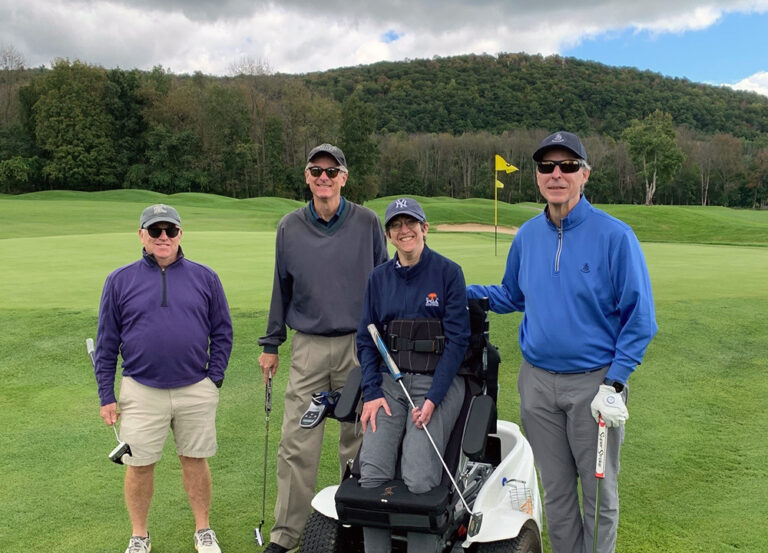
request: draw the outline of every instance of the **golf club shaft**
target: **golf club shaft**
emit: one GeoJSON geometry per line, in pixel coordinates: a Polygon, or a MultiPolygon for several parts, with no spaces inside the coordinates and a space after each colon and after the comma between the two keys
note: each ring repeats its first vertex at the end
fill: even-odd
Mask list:
{"type": "MultiPolygon", "coordinates": [[[[378,331],[374,324],[369,324],[368,329],[370,334],[394,379],[399,382],[402,389],[407,398],[412,409],[416,408],[414,403],[402,380],[402,374],[391,356],[378,331]]],[[[454,488],[467,511],[471,515],[475,515],[466,501],[442,456],[425,423],[422,427],[439,459],[454,488]]]]}
{"type": "Polygon", "coordinates": [[[596,461],[595,476],[597,480],[597,484],[595,510],[595,519],[593,533],[593,553],[597,552],[600,503],[600,495],[602,483],[605,475],[605,462],[607,450],[607,429],[605,423],[600,413],[598,424],[598,435],[596,453],[596,461]]]}
{"type": "Polygon", "coordinates": [[[272,377],[270,373],[265,389],[265,443],[264,452],[263,475],[262,500],[262,518],[256,533],[257,540],[261,546],[263,541],[261,535],[261,529],[265,520],[265,508],[266,496],[267,474],[268,451],[269,429],[269,425],[271,408],[272,377]]]}

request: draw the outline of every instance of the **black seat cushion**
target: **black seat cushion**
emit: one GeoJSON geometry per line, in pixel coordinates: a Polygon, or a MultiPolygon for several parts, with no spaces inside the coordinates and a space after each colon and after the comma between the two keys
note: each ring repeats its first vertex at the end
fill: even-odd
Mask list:
{"type": "Polygon", "coordinates": [[[414,494],[408,491],[404,483],[399,480],[393,480],[373,488],[361,488],[356,477],[344,479],[338,489],[335,498],[340,523],[346,524],[420,531],[430,533],[442,533],[448,526],[450,494],[448,487],[438,486],[423,494],[414,494]]]}

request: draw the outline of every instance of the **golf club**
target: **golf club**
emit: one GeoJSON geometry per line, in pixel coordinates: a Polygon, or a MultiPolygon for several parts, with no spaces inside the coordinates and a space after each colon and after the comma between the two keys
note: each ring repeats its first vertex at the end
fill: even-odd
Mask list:
{"type": "MultiPolygon", "coordinates": [[[[132,452],[129,444],[121,440],[119,436],[116,423],[112,425],[118,444],[108,455],[108,458],[116,464],[124,464],[123,459],[125,455],[131,456],[132,452]]],[[[92,338],[87,338],[85,342],[88,354],[94,369],[96,364],[95,359],[95,350],[94,343],[92,338]]]]}
{"type": "Polygon", "coordinates": [[[268,447],[269,425],[271,409],[272,377],[270,373],[265,389],[265,410],[266,428],[264,454],[263,480],[262,499],[262,516],[258,528],[254,528],[254,536],[255,540],[259,546],[265,545],[261,529],[265,521],[265,508],[267,468],[268,452],[268,447]]]}
{"type": "MultiPolygon", "coordinates": [[[[409,402],[414,410],[416,407],[411,397],[402,381],[403,376],[389,352],[375,325],[370,323],[367,328],[383,359],[395,381],[399,383],[409,402]]],[[[459,488],[451,472],[447,466],[428,429],[426,423],[422,426],[428,438],[453,486],[467,511],[471,515],[472,519],[481,518],[481,514],[475,514],[469,506],[459,488]]]]}
{"type": "Polygon", "coordinates": [[[601,485],[605,475],[605,460],[607,449],[607,429],[605,423],[600,413],[598,425],[598,435],[596,453],[596,461],[595,476],[597,480],[596,502],[595,509],[595,519],[593,535],[593,553],[597,553],[599,516],[600,508],[600,497],[601,485]]]}

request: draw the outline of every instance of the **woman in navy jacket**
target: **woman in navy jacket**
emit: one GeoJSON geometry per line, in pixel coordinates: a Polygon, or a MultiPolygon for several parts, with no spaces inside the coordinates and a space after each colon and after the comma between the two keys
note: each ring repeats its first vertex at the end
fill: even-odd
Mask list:
{"type": "MultiPolygon", "coordinates": [[[[361,419],[364,436],[360,455],[361,487],[375,487],[394,478],[399,461],[402,479],[411,493],[425,493],[439,484],[442,476],[442,466],[423,429],[426,424],[438,448],[443,452],[462,405],[464,394],[464,381],[456,375],[467,348],[470,332],[464,275],[459,265],[428,248],[425,241],[429,226],[421,206],[414,199],[402,198],[392,202],[385,212],[386,235],[397,251],[393,259],[375,268],[369,279],[357,338],[358,354],[362,369],[363,409],[361,419]],[[411,351],[400,351],[402,380],[417,408],[412,409],[402,389],[388,373],[367,330],[372,322],[384,337],[393,327],[393,321],[407,321],[399,328],[407,328],[428,318],[441,329],[441,338],[433,340],[438,350],[428,354],[411,351]],[[402,441],[402,457],[397,456],[402,441]]],[[[389,532],[384,529],[364,528],[366,553],[388,553],[392,547],[389,532]]],[[[408,536],[408,551],[428,551],[434,549],[435,536],[411,532],[408,536]]],[[[399,344],[411,344],[413,336],[405,336],[399,344]]]]}

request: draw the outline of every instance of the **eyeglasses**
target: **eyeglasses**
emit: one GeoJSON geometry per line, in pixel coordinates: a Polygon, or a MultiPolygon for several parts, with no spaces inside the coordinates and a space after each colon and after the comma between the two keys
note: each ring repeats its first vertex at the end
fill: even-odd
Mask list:
{"type": "Polygon", "coordinates": [[[145,229],[152,238],[156,239],[160,237],[165,230],[167,238],[175,238],[178,234],[180,230],[177,226],[163,227],[154,226],[154,225],[145,229]]]}
{"type": "Polygon", "coordinates": [[[421,222],[416,219],[408,219],[404,221],[403,220],[399,220],[392,222],[387,225],[387,230],[393,230],[398,231],[405,225],[407,228],[412,230],[416,228],[421,222]]]}
{"type": "Polygon", "coordinates": [[[576,173],[584,164],[584,162],[580,160],[570,160],[554,161],[549,160],[545,161],[541,161],[537,162],[538,171],[543,174],[550,174],[554,172],[555,167],[559,167],[562,173],[576,173]]]}
{"type": "Polygon", "coordinates": [[[317,166],[312,166],[307,169],[312,176],[316,178],[321,176],[325,172],[328,177],[332,179],[336,177],[340,172],[344,172],[342,168],[336,167],[332,167],[324,168],[317,166]]]}

